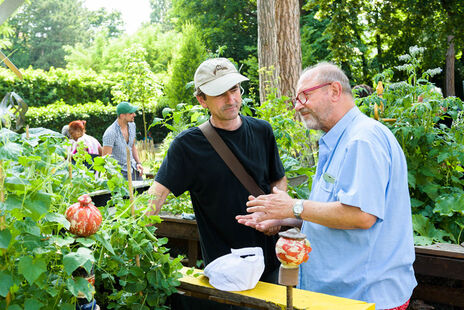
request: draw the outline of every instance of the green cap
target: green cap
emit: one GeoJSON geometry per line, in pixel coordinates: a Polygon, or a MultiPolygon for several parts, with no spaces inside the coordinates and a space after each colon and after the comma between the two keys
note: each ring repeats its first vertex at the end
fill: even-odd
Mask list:
{"type": "Polygon", "coordinates": [[[136,110],[137,112],[138,107],[134,106],[132,106],[129,102],[124,101],[120,103],[119,103],[116,109],[118,117],[121,114],[134,113],[136,110]]]}

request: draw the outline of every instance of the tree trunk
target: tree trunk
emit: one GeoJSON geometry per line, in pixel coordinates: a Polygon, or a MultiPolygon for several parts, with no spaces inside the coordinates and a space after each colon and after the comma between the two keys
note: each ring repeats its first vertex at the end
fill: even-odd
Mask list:
{"type": "Polygon", "coordinates": [[[446,73],[445,71],[446,76],[445,95],[446,97],[451,96],[455,96],[455,81],[454,74],[455,60],[454,37],[453,35],[449,35],[447,38],[448,48],[446,55],[446,73]]]}
{"type": "Polygon", "coordinates": [[[266,99],[268,94],[273,91],[277,90],[277,94],[280,95],[278,79],[279,73],[278,51],[277,44],[277,33],[275,3],[276,0],[257,0],[258,24],[258,54],[259,76],[259,83],[260,99],[261,105],[266,99]]]}
{"type": "Polygon", "coordinates": [[[277,41],[280,71],[279,75],[280,79],[280,89],[281,95],[286,96],[291,98],[295,93],[297,81],[298,81],[301,71],[301,58],[300,19],[300,4],[299,0],[276,0],[277,41]]]}

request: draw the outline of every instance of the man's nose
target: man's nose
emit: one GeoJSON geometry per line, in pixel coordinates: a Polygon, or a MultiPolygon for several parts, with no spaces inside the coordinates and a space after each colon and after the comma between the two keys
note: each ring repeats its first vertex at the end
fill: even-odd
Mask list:
{"type": "Polygon", "coordinates": [[[296,102],[294,106],[294,110],[297,111],[302,110],[300,109],[304,108],[304,105],[298,100],[296,100],[296,102]]]}
{"type": "Polygon", "coordinates": [[[235,103],[237,100],[237,95],[236,93],[238,92],[228,91],[226,94],[226,98],[228,103],[235,103]]]}

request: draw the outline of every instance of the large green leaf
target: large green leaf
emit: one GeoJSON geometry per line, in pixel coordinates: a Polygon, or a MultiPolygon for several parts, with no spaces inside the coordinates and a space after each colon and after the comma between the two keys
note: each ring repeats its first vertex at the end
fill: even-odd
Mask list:
{"type": "Polygon", "coordinates": [[[66,236],[64,239],[62,236],[58,235],[59,236],[52,236],[53,241],[58,247],[62,247],[67,246],[73,243],[74,243],[75,239],[69,236],[66,236]]]}
{"type": "Polygon", "coordinates": [[[24,207],[30,211],[31,212],[31,216],[34,220],[38,220],[47,213],[48,210],[51,204],[51,199],[52,195],[44,192],[38,191],[31,196],[25,204],[24,202],[24,207]]]}
{"type": "Polygon", "coordinates": [[[23,233],[31,234],[32,235],[37,237],[41,237],[41,234],[40,229],[37,225],[37,222],[33,220],[29,217],[26,217],[23,221],[19,221],[15,222],[14,226],[23,233]]]}
{"type": "Polygon", "coordinates": [[[47,213],[43,220],[45,220],[49,222],[52,222],[61,224],[64,228],[69,229],[70,225],[70,223],[63,214],[55,213],[47,213]]]}
{"type": "Polygon", "coordinates": [[[96,234],[95,237],[105,248],[106,249],[112,254],[115,255],[114,249],[109,241],[110,239],[110,237],[106,231],[105,231],[103,236],[100,234],[96,234]]]}
{"type": "Polygon", "coordinates": [[[27,185],[30,185],[30,182],[28,180],[20,178],[19,176],[6,177],[4,183],[7,190],[12,191],[24,191],[27,185]]]}
{"type": "Polygon", "coordinates": [[[11,240],[11,233],[9,229],[7,228],[5,229],[0,231],[0,249],[7,249],[11,240]]]}
{"type": "Polygon", "coordinates": [[[76,252],[72,252],[68,254],[63,257],[63,263],[65,271],[70,275],[79,267],[84,267],[89,274],[92,268],[92,265],[95,261],[91,250],[84,247],[80,247],[76,252]]]}
{"type": "Polygon", "coordinates": [[[43,273],[47,271],[47,266],[45,260],[42,258],[38,258],[34,259],[30,256],[25,256],[19,259],[18,269],[19,273],[23,275],[29,283],[29,284],[33,284],[39,277],[43,273]]]}
{"type": "Polygon", "coordinates": [[[6,210],[11,211],[15,209],[18,209],[22,207],[22,199],[15,195],[12,194],[8,196],[5,202],[5,204],[6,210]]]}
{"type": "Polygon", "coordinates": [[[38,300],[34,298],[30,298],[26,300],[24,306],[24,310],[38,310],[42,308],[44,304],[42,303],[38,300]]]}
{"type": "Polygon", "coordinates": [[[93,295],[95,291],[93,285],[92,285],[84,278],[80,277],[76,277],[76,279],[72,279],[72,278],[68,279],[66,283],[69,290],[74,296],[78,297],[79,293],[83,293],[87,300],[90,301],[93,299],[93,295]]]}
{"type": "Polygon", "coordinates": [[[434,213],[438,213],[442,216],[453,216],[457,212],[460,216],[464,216],[464,193],[460,192],[453,194],[440,196],[436,201],[435,207],[433,211],[434,213]]]}
{"type": "Polygon", "coordinates": [[[14,160],[20,156],[23,150],[22,146],[16,143],[10,142],[5,143],[7,144],[1,145],[0,146],[0,160],[14,160]]]}
{"type": "Polygon", "coordinates": [[[0,296],[5,297],[6,297],[10,288],[13,284],[13,279],[10,275],[3,271],[0,271],[0,296]]]}

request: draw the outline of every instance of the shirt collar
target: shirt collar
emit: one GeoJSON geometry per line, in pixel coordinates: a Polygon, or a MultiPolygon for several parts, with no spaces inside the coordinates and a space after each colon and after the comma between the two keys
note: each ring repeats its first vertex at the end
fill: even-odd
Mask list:
{"type": "Polygon", "coordinates": [[[346,113],[329,131],[320,138],[319,144],[325,144],[329,150],[332,150],[336,145],[339,138],[351,123],[355,117],[361,113],[359,109],[355,106],[346,113]]]}

